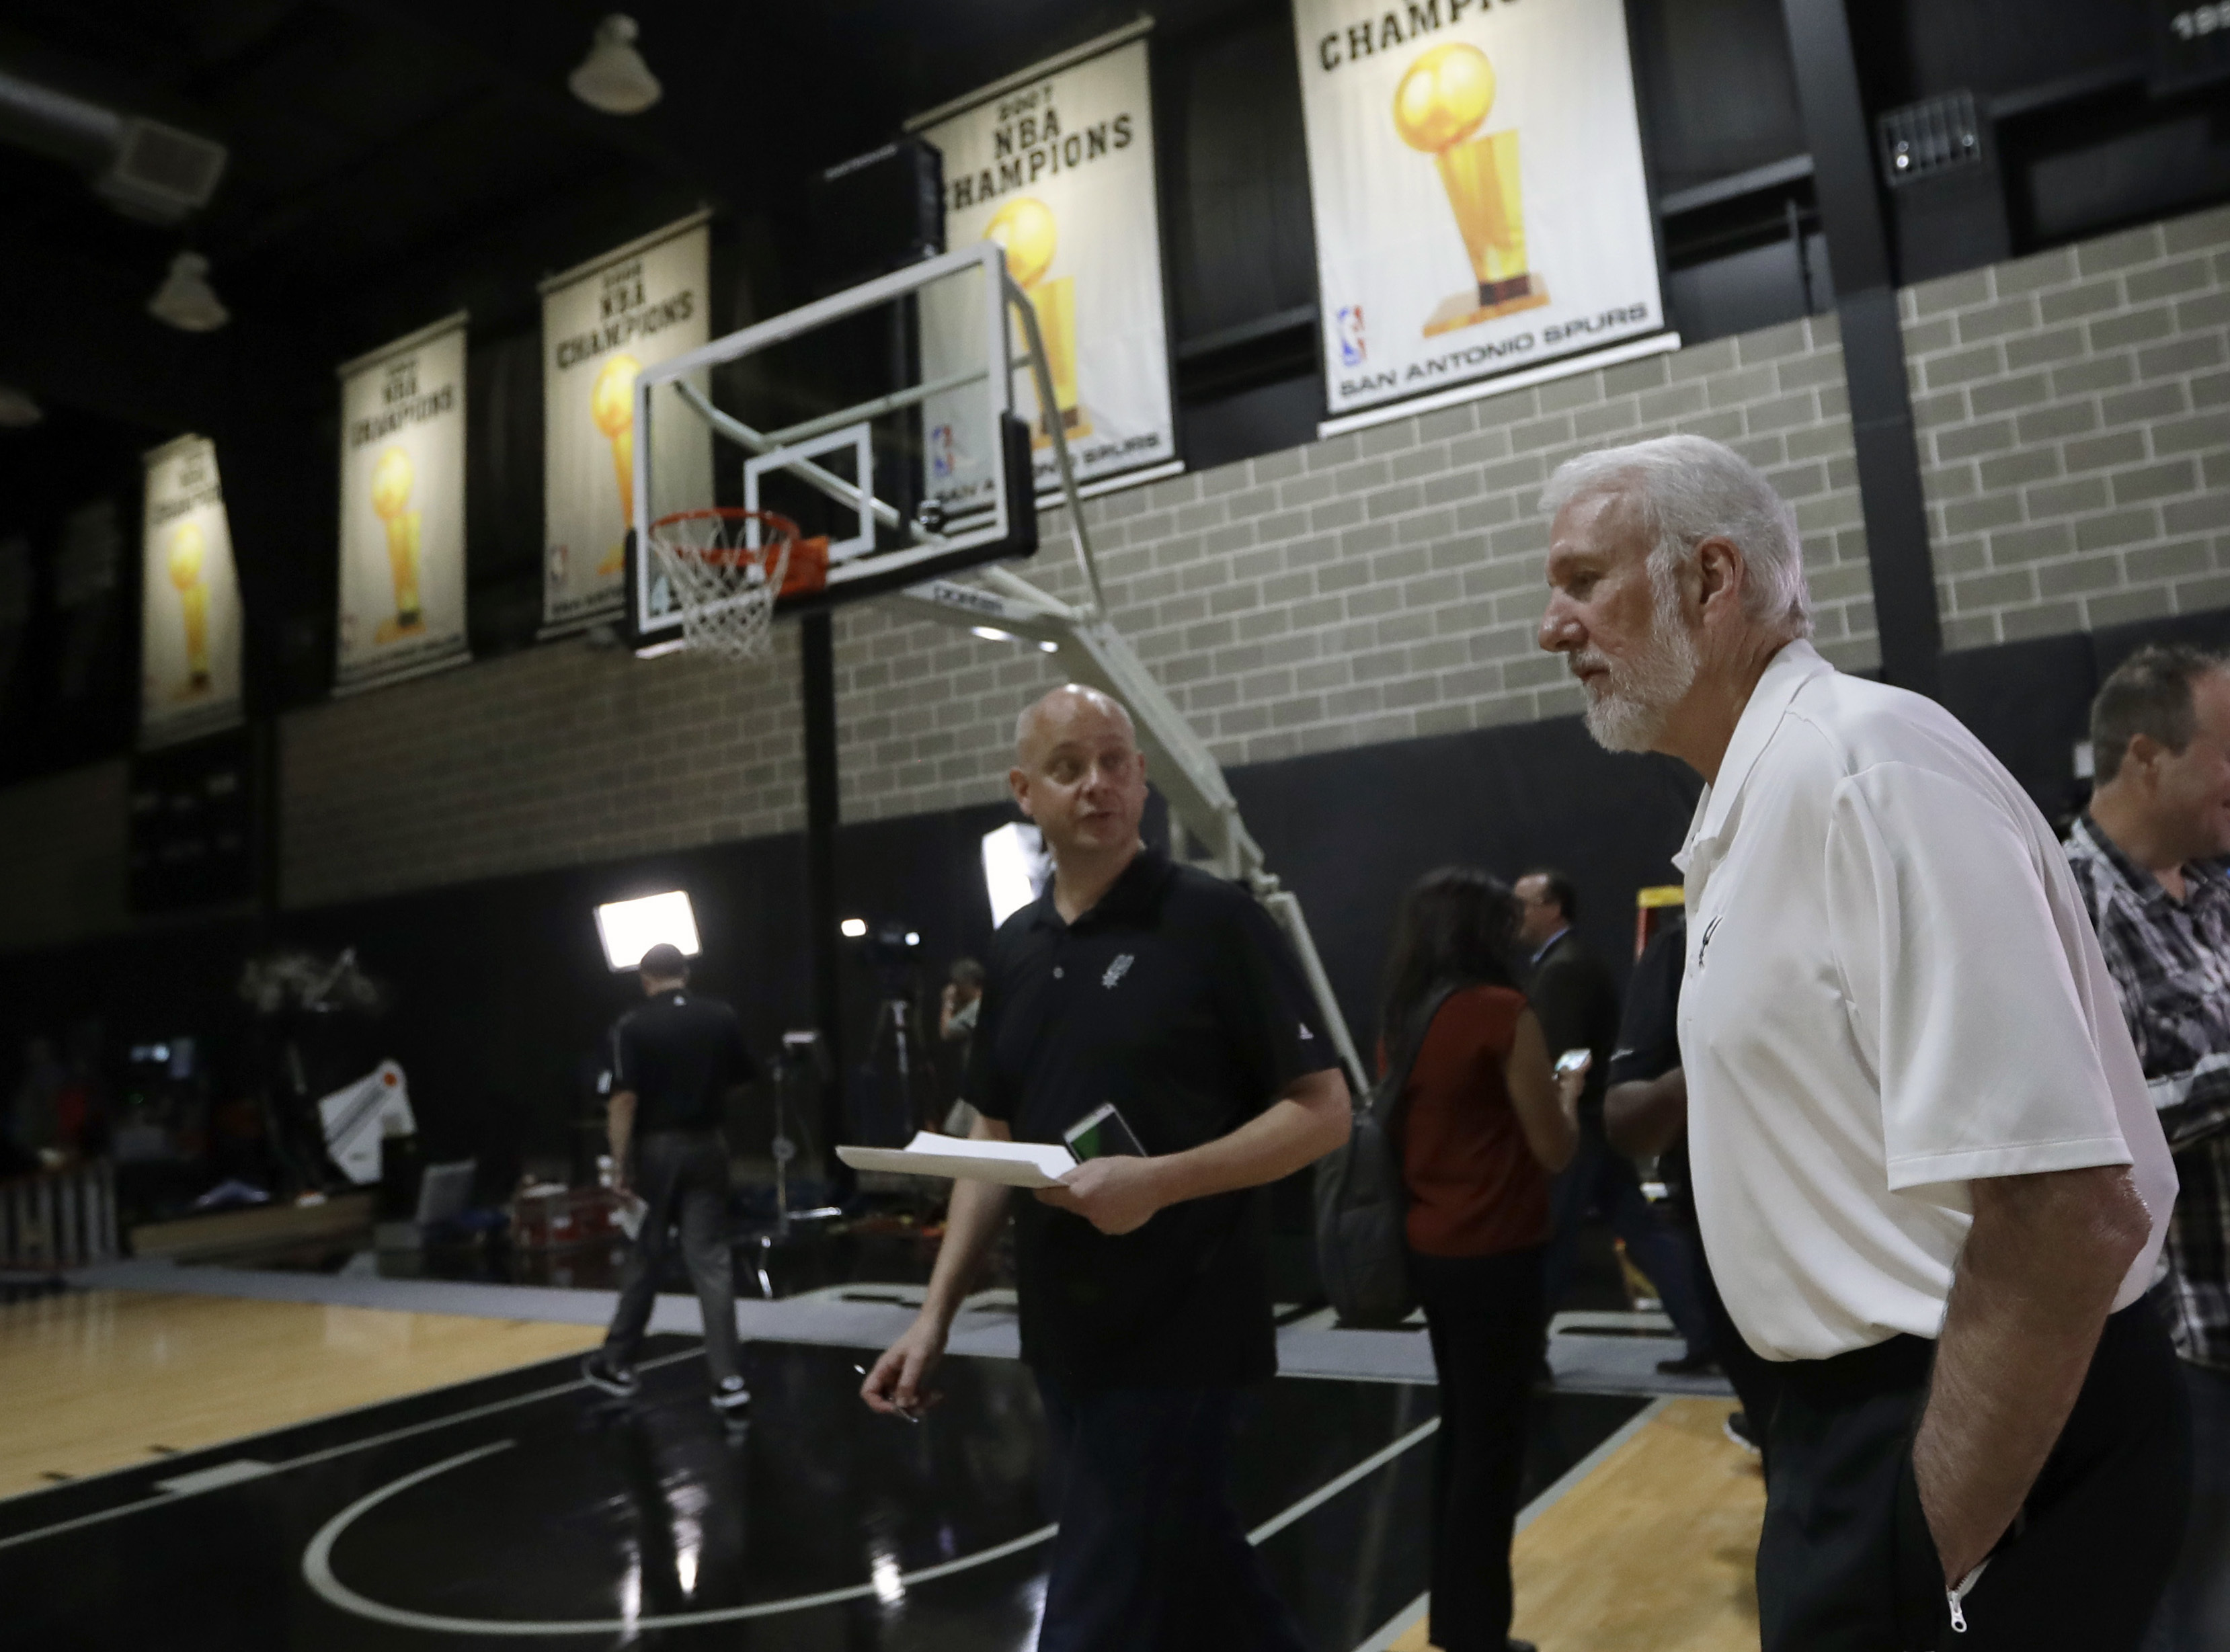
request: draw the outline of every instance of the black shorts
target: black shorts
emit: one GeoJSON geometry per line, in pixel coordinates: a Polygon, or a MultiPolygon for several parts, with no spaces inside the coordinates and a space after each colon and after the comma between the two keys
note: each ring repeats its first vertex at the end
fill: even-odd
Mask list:
{"type": "Polygon", "coordinates": [[[2063,1648],[2089,1652],[2136,1652],[2174,1563],[2189,1495],[2188,1409],[2165,1329],[2153,1305],[2143,1301],[2110,1317],[2078,1401],[2016,1523],[1960,1604],[1964,1629],[1954,1629],[1942,1566],[1918,1500],[1911,1454],[1936,1347],[1908,1335],[1832,1360],[1782,1364],[1782,1392],[1770,1431],[1768,1503],[1757,1561],[1763,1652],[2032,1652],[2063,1648]]]}

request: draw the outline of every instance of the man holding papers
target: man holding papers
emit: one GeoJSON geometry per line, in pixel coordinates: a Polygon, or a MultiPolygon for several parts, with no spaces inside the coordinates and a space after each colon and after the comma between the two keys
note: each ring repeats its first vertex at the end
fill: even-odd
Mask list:
{"type": "MultiPolygon", "coordinates": [[[[1229,1450],[1237,1391],[1275,1373],[1275,1343],[1255,1188],[1296,1171],[1348,1140],[1350,1093],[1297,962],[1266,916],[1244,890],[1144,848],[1138,832],[1146,797],[1145,762],[1125,710],[1098,691],[1072,685],[1051,692],[1022,713],[1010,787],[1051,851],[1055,874],[1041,900],[1010,917],[996,935],[965,1090],[979,1139],[1060,1144],[1073,1132],[1085,1162],[1017,1206],[1017,1261],[1023,1357],[1038,1378],[1060,1474],[1059,1526],[1039,1644],[1043,1652],[1206,1646],[1299,1652],[1299,1635],[1260,1569],[1229,1496],[1229,1450]],[[1145,1157],[1110,1148],[1134,1140],[1145,1157]]],[[[874,1366],[860,1392],[875,1411],[913,1416],[937,1399],[926,1385],[959,1305],[1004,1219],[1009,1188],[965,1179],[955,1183],[944,1242],[919,1318],[874,1366]]]]}

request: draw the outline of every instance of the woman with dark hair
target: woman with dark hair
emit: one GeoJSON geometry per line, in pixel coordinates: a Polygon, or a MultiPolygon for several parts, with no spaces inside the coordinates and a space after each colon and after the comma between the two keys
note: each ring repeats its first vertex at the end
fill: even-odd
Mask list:
{"type": "Polygon", "coordinates": [[[1528,1398],[1546,1346],[1543,1259],[1550,1225],[1550,1180],[1575,1154],[1581,1074],[1555,1075],[1540,1025],[1518,987],[1513,960],[1518,908],[1509,889],[1481,871],[1453,866],[1427,874],[1406,895],[1397,916],[1382,987],[1380,1055],[1382,1070],[1415,1045],[1417,1051],[1395,1117],[1409,1200],[1407,1229],[1412,1279],[1425,1311],[1440,1385],[1440,1421],[1435,1450],[1429,1641],[1445,1652],[1499,1652],[1525,1645],[1509,1639],[1513,1597],[1509,1558],[1524,1460],[1528,1398]],[[1442,989],[1450,989],[1426,1025],[1417,1024],[1442,989]]]}

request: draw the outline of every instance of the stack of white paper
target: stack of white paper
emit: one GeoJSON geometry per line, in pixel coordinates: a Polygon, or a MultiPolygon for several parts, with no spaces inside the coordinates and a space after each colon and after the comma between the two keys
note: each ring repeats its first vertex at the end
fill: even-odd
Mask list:
{"type": "Polygon", "coordinates": [[[922,1130],[902,1149],[838,1146],[838,1158],[854,1169],[992,1182],[1011,1186],[1038,1188],[1058,1185],[1065,1173],[1077,1166],[1072,1153],[1063,1145],[955,1138],[922,1130]]]}

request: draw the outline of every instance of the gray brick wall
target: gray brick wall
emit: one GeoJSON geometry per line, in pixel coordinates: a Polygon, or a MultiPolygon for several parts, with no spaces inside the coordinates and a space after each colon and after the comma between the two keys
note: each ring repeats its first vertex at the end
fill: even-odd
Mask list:
{"type": "MultiPolygon", "coordinates": [[[[1094,500],[1086,507],[1116,620],[1221,761],[1229,766],[1577,711],[1578,689],[1533,640],[1544,600],[1545,530],[1533,507],[1549,472],[1566,457],[1608,444],[1683,430],[1724,439],[1760,465],[1798,508],[1825,651],[1842,664],[1867,668],[1879,661],[1838,340],[1833,318],[1821,317],[1575,376],[1094,500]]],[[[1058,663],[1020,645],[984,643],[883,605],[848,614],[839,634],[847,817],[879,818],[985,800],[1001,794],[1013,717],[1033,687],[1059,681],[1058,663]]],[[[1078,588],[1057,512],[1031,576],[1066,596],[1078,588]]]]}
{"type": "MultiPolygon", "coordinates": [[[[1533,502],[1554,464],[1584,449],[1679,429],[1724,439],[1761,465],[1797,506],[1827,653],[1850,667],[1878,660],[1837,331],[1822,317],[1513,392],[1088,503],[1116,619],[1221,761],[1230,765],[1574,712],[1577,691],[1531,641],[1541,606],[1544,534],[1533,502]]],[[[2224,209],[1925,285],[1903,294],[1908,359],[1949,646],[1966,648],[2230,602],[2230,209],[2224,209]]],[[[573,641],[292,714],[282,733],[283,897],[299,906],[794,829],[802,822],[796,632],[783,629],[774,660],[744,671],[680,657],[646,663],[573,641]]],[[[885,603],[845,611],[836,626],[843,813],[859,821],[986,801],[1001,795],[1015,710],[1062,675],[1059,658],[965,634],[885,603]]],[[[28,947],[123,924],[124,766],[115,762],[0,794],[0,947],[28,947]]],[[[1072,598],[1080,589],[1058,511],[1032,576],[1072,598]]]]}
{"type": "MultiPolygon", "coordinates": [[[[1227,765],[1576,711],[1578,691],[1532,641],[1542,605],[1544,533],[1533,502],[1562,458],[1613,441],[1685,429],[1726,439],[1759,462],[1799,506],[1827,652],[1850,665],[1873,664],[1872,622],[1838,346],[1832,321],[1822,318],[1602,370],[1088,502],[1086,508],[1118,623],[1227,765]]],[[[680,657],[648,662],[570,642],[294,713],[283,734],[283,899],[296,906],[794,829],[802,824],[802,763],[795,630],[783,627],[775,659],[744,672],[680,657]]],[[[846,820],[874,820],[991,800],[1002,795],[1015,711],[1062,677],[1060,660],[1026,645],[984,640],[883,601],[844,611],[836,627],[841,808],[846,820]]],[[[1081,595],[1063,513],[1053,512],[1031,575],[1058,595],[1081,595]]]]}
{"type": "Polygon", "coordinates": [[[281,890],[286,905],[302,906],[499,874],[775,833],[802,825],[802,760],[796,630],[783,629],[770,660],[742,668],[677,654],[648,661],[574,640],[295,712],[284,722],[280,767],[281,890]]]}
{"type": "Polygon", "coordinates": [[[118,760],[0,790],[0,952],[28,949],[125,929],[128,782],[126,763],[118,760]]]}
{"type": "Polygon", "coordinates": [[[2230,606],[2230,208],[2143,228],[1909,289],[1902,295],[1907,355],[1947,648],[1965,648],[2230,606]]]}

